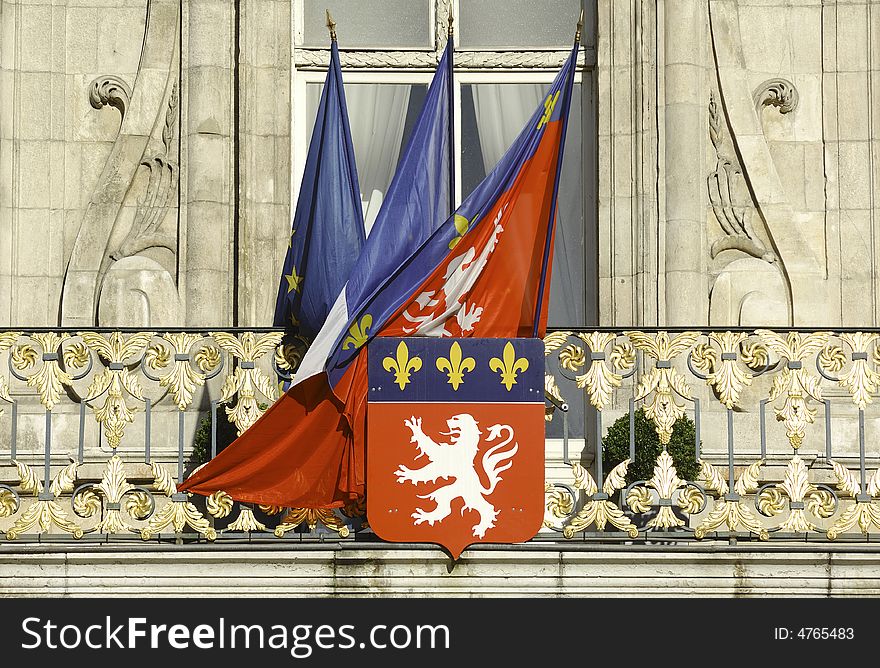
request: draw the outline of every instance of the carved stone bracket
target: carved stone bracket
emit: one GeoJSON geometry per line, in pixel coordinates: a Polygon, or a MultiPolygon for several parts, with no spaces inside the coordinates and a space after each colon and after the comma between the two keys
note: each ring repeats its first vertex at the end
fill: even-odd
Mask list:
{"type": "Polygon", "coordinates": [[[108,105],[118,108],[123,118],[130,103],[132,91],[126,82],[114,75],[106,75],[97,78],[90,83],[89,90],[89,100],[92,107],[96,109],[100,109],[108,105]]]}
{"type": "Polygon", "coordinates": [[[759,112],[763,106],[773,106],[778,108],[781,114],[787,114],[793,111],[797,108],[799,101],[799,95],[796,88],[790,81],[780,78],[776,78],[765,81],[757,87],[753,95],[756,107],[759,112]]]}

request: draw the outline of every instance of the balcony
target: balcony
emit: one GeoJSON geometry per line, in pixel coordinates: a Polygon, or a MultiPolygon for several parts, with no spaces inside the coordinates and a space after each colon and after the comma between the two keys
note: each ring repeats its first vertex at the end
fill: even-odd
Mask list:
{"type": "MultiPolygon", "coordinates": [[[[487,574],[515,568],[542,592],[558,591],[546,569],[556,556],[575,570],[616,563],[631,569],[661,568],[673,554],[696,568],[704,558],[731,566],[781,560],[819,588],[857,580],[877,565],[875,548],[880,525],[880,455],[875,446],[880,425],[873,398],[880,386],[880,333],[871,331],[739,330],[615,330],[552,331],[545,339],[547,432],[545,524],[538,536],[524,546],[481,545],[464,554],[487,574]],[[634,480],[630,470],[648,445],[643,432],[628,428],[623,459],[608,466],[595,451],[611,425],[632,426],[647,420],[656,449],[646,476],[634,480]],[[852,574],[835,576],[815,559],[821,553],[852,574]],[[693,472],[687,476],[670,454],[686,453],[693,472]],[[693,423],[684,445],[676,426],[693,423]]],[[[322,583],[307,591],[335,591],[345,564],[382,561],[381,579],[396,569],[452,570],[447,558],[431,547],[381,543],[370,530],[363,502],[336,511],[254,506],[238,503],[222,491],[208,498],[178,493],[176,484],[224,443],[253,424],[278,395],[280,383],[297,364],[303,350],[299,342],[284,340],[281,330],[177,331],[173,332],[24,330],[0,332],[0,559],[25,577],[78,563],[85,583],[104,567],[142,572],[207,559],[230,564],[247,556],[251,563],[307,564],[322,583]]],[[[52,592],[83,593],[95,586],[66,583],[52,592]]],[[[31,591],[20,580],[3,584],[6,592],[31,591]]]]}

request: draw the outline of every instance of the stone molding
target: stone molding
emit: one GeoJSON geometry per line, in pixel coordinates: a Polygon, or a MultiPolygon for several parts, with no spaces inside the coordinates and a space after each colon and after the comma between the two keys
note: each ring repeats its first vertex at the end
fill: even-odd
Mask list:
{"type": "Polygon", "coordinates": [[[537,544],[524,548],[502,547],[468,549],[454,567],[440,550],[431,547],[395,549],[373,545],[356,545],[328,542],[320,546],[285,545],[283,549],[260,550],[245,545],[225,550],[203,545],[188,549],[151,545],[123,551],[101,546],[11,546],[0,549],[0,594],[11,597],[70,596],[74,597],[183,596],[259,597],[274,596],[433,596],[456,597],[507,596],[521,597],[546,596],[642,597],[660,595],[686,597],[853,596],[880,596],[876,575],[880,562],[880,553],[871,546],[812,547],[779,545],[774,549],[757,549],[752,546],[654,547],[572,545],[568,550],[537,544]]]}

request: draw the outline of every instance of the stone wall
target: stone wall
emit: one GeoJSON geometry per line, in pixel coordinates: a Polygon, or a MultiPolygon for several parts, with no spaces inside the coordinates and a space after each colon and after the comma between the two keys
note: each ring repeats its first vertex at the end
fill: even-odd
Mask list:
{"type": "Polygon", "coordinates": [[[4,0],[0,5],[0,303],[0,323],[5,326],[217,326],[270,324],[272,297],[264,287],[275,283],[279,238],[289,226],[290,11],[288,2],[233,3],[226,0],[73,0],[63,3],[35,0],[4,0]]]}
{"type": "Polygon", "coordinates": [[[763,0],[698,0],[655,4],[600,2],[599,44],[600,100],[600,216],[601,324],[877,326],[876,137],[877,114],[874,102],[880,9],[877,3],[853,0],[778,2],[763,0]]]}

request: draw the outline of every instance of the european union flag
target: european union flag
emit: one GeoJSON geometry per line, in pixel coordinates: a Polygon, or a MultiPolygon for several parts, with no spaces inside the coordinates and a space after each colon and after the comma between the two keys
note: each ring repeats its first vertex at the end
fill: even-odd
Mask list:
{"type": "Polygon", "coordinates": [[[320,101],[292,225],[290,241],[277,294],[274,325],[287,327],[310,339],[320,330],[335,300],[341,291],[364,244],[365,236],[362,208],[336,39],[331,40],[331,59],[320,101]]]}

